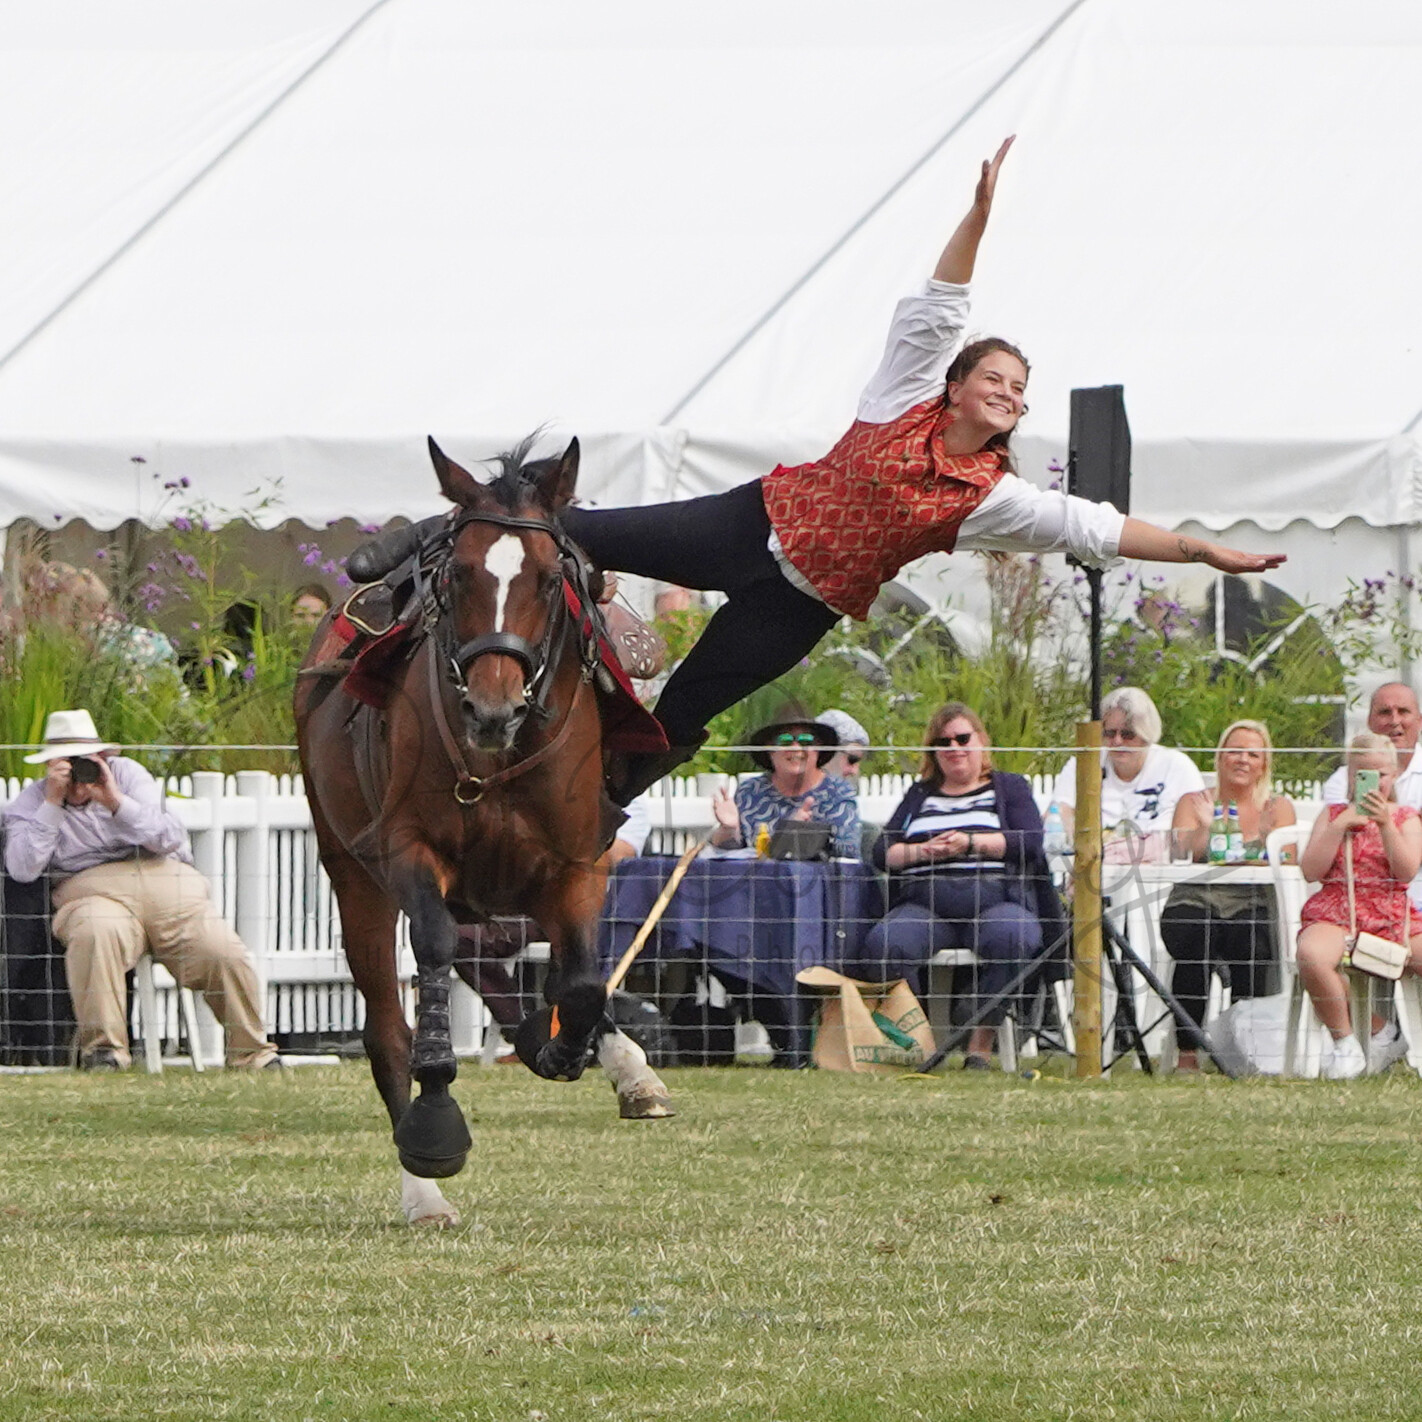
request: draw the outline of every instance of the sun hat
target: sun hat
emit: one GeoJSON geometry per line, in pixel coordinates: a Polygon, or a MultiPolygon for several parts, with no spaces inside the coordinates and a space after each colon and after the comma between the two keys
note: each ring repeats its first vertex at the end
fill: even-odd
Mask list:
{"type": "Polygon", "coordinates": [[[116,751],[120,749],[118,744],[100,740],[91,714],[87,709],[53,711],[47,717],[44,730],[44,748],[23,758],[26,764],[38,764],[73,756],[90,756],[106,751],[116,751]]]}
{"type": "Polygon", "coordinates": [[[819,722],[830,727],[835,731],[841,746],[857,743],[866,746],[871,742],[868,732],[852,715],[840,709],[833,708],[820,713],[819,722]]]}
{"type": "MultiPolygon", "coordinates": [[[[782,705],[773,720],[750,734],[745,743],[766,748],[773,746],[779,734],[797,728],[803,728],[811,732],[819,745],[832,748],[818,753],[817,764],[826,764],[840,743],[838,734],[833,727],[813,717],[799,701],[789,701],[782,705]]],[[[772,768],[768,749],[750,751],[752,761],[767,772],[772,768]]]]}

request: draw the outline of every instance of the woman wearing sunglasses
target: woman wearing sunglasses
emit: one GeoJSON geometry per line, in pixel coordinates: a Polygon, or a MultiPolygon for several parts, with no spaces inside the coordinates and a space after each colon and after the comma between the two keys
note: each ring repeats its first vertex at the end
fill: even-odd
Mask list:
{"type": "MultiPolygon", "coordinates": [[[[976,984],[979,1003],[997,996],[1032,956],[1064,933],[1063,910],[1051,881],[1044,850],[1042,823],[1027,779],[992,767],[990,741],[977,713],[956,701],[937,710],[927,729],[921,775],[894,811],[875,850],[875,863],[891,875],[891,908],[884,921],[868,933],[866,958],[856,970],[877,981],[905,977],[913,984],[931,956],[945,948],[969,948],[977,960],[976,984]]],[[[986,1069],[995,1033],[1007,1009],[1006,1003],[993,1010],[970,1034],[964,1067],[986,1069]]]]}
{"type": "Polygon", "coordinates": [[[673,750],[630,757],[613,770],[608,791],[622,804],[695,753],[712,717],[795,666],[844,615],[865,620],[880,589],[904,565],[929,553],[955,550],[1068,551],[1094,565],[1122,556],[1170,562],[1203,562],[1228,573],[1263,572],[1283,562],[1283,555],[1248,554],[1123,516],[1110,506],[1039,488],[1014,474],[1008,442],[1024,411],[1029,364],[1017,346],[995,337],[960,346],[969,315],[968,287],[1010,139],[982,167],[971,207],[947,243],[925,288],[897,305],[882,362],[862,395],[854,424],[830,452],[812,463],[784,468],[722,494],[630,509],[566,509],[562,523],[597,566],[724,593],[728,598],[668,682],[655,708],[673,750]]]}
{"type": "Polygon", "coordinates": [[[826,774],[826,765],[834,757],[839,741],[833,727],[813,719],[799,703],[788,703],[771,723],[751,734],[746,743],[765,748],[751,752],[751,759],[766,772],[741,783],[733,799],[723,786],[711,803],[716,822],[711,838],[712,846],[728,849],[753,845],[762,825],[772,834],[785,820],[828,823],[833,832],[833,855],[842,858],[860,858],[860,821],[855,791],[842,777],[826,774]]]}

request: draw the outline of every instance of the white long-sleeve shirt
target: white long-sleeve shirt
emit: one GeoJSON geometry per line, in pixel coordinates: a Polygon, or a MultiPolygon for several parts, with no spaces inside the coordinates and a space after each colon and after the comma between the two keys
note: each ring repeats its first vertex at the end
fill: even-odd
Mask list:
{"type": "MultiPolygon", "coordinates": [[[[1125,517],[1110,504],[1086,500],[1055,490],[1044,490],[1009,472],[961,523],[955,547],[965,551],[1037,552],[1067,551],[1092,566],[1105,566],[1117,558],[1125,517]]],[[[897,303],[881,362],[861,395],[856,417],[866,423],[887,424],[926,400],[943,394],[947,371],[962,339],[969,312],[969,287],[929,279],[923,291],[897,303]]],[[[772,531],[768,545],[783,573],[798,589],[818,598],[818,594],[784,555],[777,535],[772,531]]]]}

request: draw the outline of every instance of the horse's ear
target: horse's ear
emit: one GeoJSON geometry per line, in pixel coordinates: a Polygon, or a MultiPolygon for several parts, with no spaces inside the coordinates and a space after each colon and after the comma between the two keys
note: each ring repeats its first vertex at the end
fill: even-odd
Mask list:
{"type": "Polygon", "coordinates": [[[580,461],[580,448],[578,440],[574,437],[558,461],[548,461],[548,470],[537,480],[540,494],[549,509],[556,513],[569,504],[575,491],[580,461]]]}
{"type": "Polygon", "coordinates": [[[432,438],[428,436],[428,448],[442,491],[451,502],[463,506],[468,506],[478,501],[480,488],[477,481],[465,470],[447,457],[432,438]]]}

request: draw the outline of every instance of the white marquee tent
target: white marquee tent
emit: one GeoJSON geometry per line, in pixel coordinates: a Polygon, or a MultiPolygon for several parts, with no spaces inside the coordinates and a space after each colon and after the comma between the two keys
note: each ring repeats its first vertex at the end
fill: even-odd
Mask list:
{"type": "Polygon", "coordinates": [[[1032,407],[1019,447],[1024,473],[1039,479],[1064,451],[1071,386],[1124,383],[1135,442],[1133,511],[1173,526],[1188,522],[1296,555],[1276,581],[1303,598],[1412,562],[1409,534],[1422,520],[1422,141],[1422,8],[1412,0],[1013,0],[991,7],[960,0],[721,0],[715,7],[660,0],[209,0],[0,0],[0,203],[0,522],[161,518],[165,481],[180,474],[228,509],[258,482],[281,479],[280,517],[374,521],[439,507],[422,446],[426,431],[469,462],[545,423],[584,439],[584,492],[614,504],[714,491],[828,446],[847,423],[896,297],[920,282],[966,203],[979,159],[1018,132],[975,282],[975,324],[1018,340],[1033,356],[1032,407]]]}

